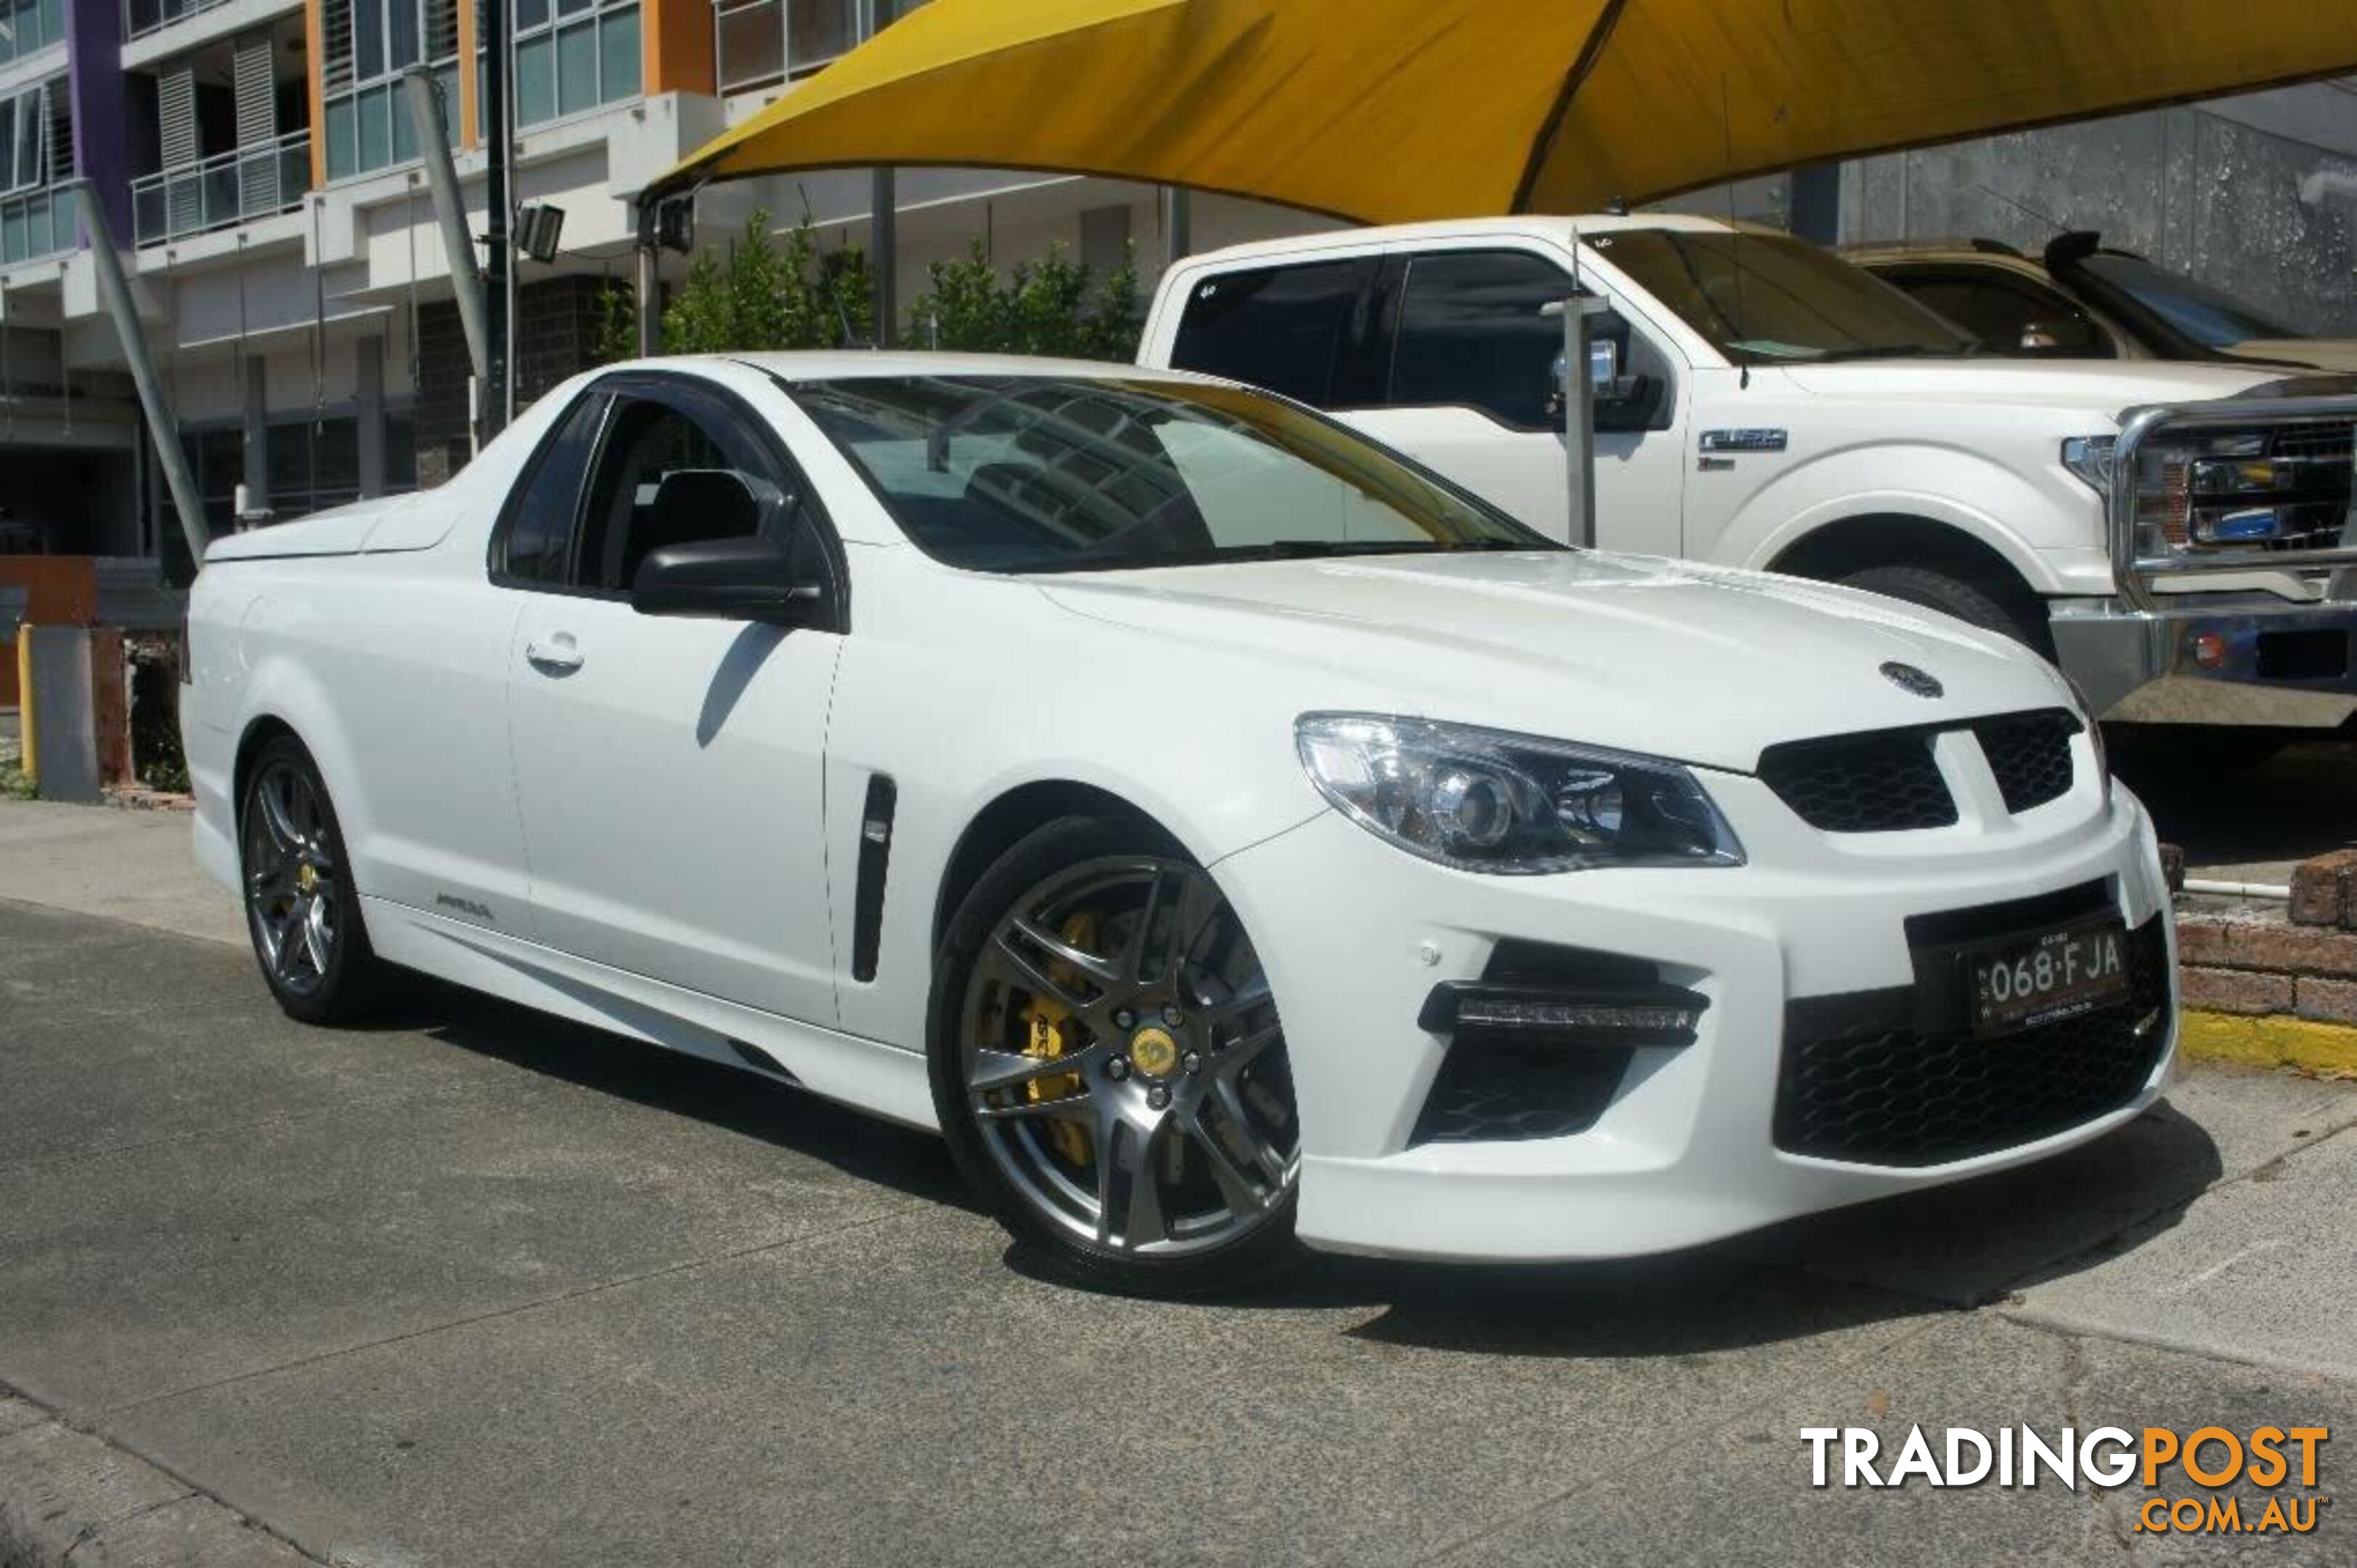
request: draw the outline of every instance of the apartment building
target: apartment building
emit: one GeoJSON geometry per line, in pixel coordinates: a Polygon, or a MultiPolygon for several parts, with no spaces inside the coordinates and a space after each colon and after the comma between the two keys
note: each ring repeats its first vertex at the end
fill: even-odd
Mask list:
{"type": "MultiPolygon", "coordinates": [[[[157,557],[185,574],[180,532],[146,443],[113,320],[102,310],[76,202],[101,201],[129,264],[151,353],[166,383],[210,530],[217,532],[443,479],[468,457],[469,371],[402,74],[419,63],[432,70],[476,232],[483,219],[483,45],[478,0],[0,0],[0,548],[157,557]]],[[[637,191],[683,156],[922,0],[479,0],[508,5],[513,52],[514,199],[563,209],[562,252],[551,264],[520,263],[514,360],[521,403],[592,361],[601,290],[630,279],[637,191]]],[[[999,261],[1021,260],[1060,242],[1091,263],[1111,266],[1132,245],[1150,280],[1167,249],[1157,190],[1120,182],[969,171],[905,171],[897,177],[897,285],[904,301],[922,289],[926,265],[982,240],[999,261]]],[[[698,202],[700,233],[717,241],[762,209],[780,226],[810,217],[829,246],[867,242],[876,183],[866,170],[714,187],[698,202]]],[[[1260,236],[1313,221],[1252,204],[1205,199],[1191,209],[1197,245],[1260,236]]],[[[666,285],[684,277],[686,257],[664,258],[666,285]]]]}

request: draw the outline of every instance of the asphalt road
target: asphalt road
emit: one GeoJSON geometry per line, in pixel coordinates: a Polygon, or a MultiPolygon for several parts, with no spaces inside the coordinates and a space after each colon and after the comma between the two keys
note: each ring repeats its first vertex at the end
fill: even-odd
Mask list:
{"type": "MultiPolygon", "coordinates": [[[[2197,1072],[2165,1107],[2104,1143],[2024,1174],[1803,1222],[1737,1245],[1630,1264],[1461,1272],[1323,1259],[1244,1300],[1181,1307],[1092,1296],[1046,1282],[964,1198],[940,1147],[758,1080],[419,983],[400,1016],[373,1031],[311,1031],[274,1011],[239,947],[0,899],[0,1381],[328,1561],[383,1568],[425,1564],[1552,1563],[2348,1563],[2357,1520],[2331,1513],[2309,1538],[2222,1540],[2136,1535],[2123,1497],[2062,1490],[1813,1490],[1801,1427],[1873,1425],[1894,1452],[1910,1425],[2350,1424],[2357,1397],[2357,1087],[2197,1072]]],[[[2327,1450],[2324,1490],[2355,1461],[2327,1450]]]]}

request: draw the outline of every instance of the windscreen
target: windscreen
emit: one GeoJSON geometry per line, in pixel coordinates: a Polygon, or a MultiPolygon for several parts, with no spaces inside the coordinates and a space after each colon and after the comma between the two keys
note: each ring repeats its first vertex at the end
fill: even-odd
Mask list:
{"type": "Polygon", "coordinates": [[[2187,338],[2205,348],[2219,349],[2244,342],[2296,338],[2306,335],[2278,323],[2230,295],[2189,277],[2167,272],[2138,257],[2098,252],[2075,263],[2088,274],[2127,296],[2187,338]]]}
{"type": "Polygon", "coordinates": [[[965,569],[1021,574],[1173,566],[1260,559],[1558,547],[1479,501],[1329,422],[1262,392],[1214,385],[1065,375],[857,378],[803,383],[792,389],[796,401],[850,458],[909,539],[937,559],[965,569]]]}
{"type": "Polygon", "coordinates": [[[1975,340],[1895,286],[1813,244],[1784,236],[1719,231],[1632,230],[1588,236],[1586,243],[1670,308],[1734,362],[1811,361],[1969,354],[1975,340]]]}

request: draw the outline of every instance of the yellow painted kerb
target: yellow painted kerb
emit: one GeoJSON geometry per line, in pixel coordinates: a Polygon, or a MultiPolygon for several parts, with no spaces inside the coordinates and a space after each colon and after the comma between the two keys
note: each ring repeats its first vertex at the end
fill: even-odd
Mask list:
{"type": "Polygon", "coordinates": [[[2319,1072],[2357,1074],[2357,1027],[2279,1015],[2250,1016],[2188,1011],[2180,1020],[2180,1050],[2187,1059],[2266,1067],[2293,1067],[2319,1072]]]}

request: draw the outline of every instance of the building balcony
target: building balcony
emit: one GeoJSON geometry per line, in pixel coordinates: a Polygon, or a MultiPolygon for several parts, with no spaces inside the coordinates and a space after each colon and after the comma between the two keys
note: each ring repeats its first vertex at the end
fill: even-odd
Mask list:
{"type": "Polygon", "coordinates": [[[178,238],[211,231],[298,208],[308,185],[310,171],[310,132],[299,128],[253,150],[241,148],[134,179],[131,188],[135,243],[142,247],[178,238]]]}
{"type": "Polygon", "coordinates": [[[716,84],[722,97],[760,89],[811,73],[845,53],[892,20],[916,8],[923,0],[719,0],[715,8],[716,84]]]}
{"type": "Polygon", "coordinates": [[[10,265],[72,250],[79,244],[74,209],[75,191],[42,188],[0,199],[0,265],[10,265]]]}
{"type": "Polygon", "coordinates": [[[124,0],[125,39],[140,38],[175,22],[228,4],[231,0],[124,0]]]}

